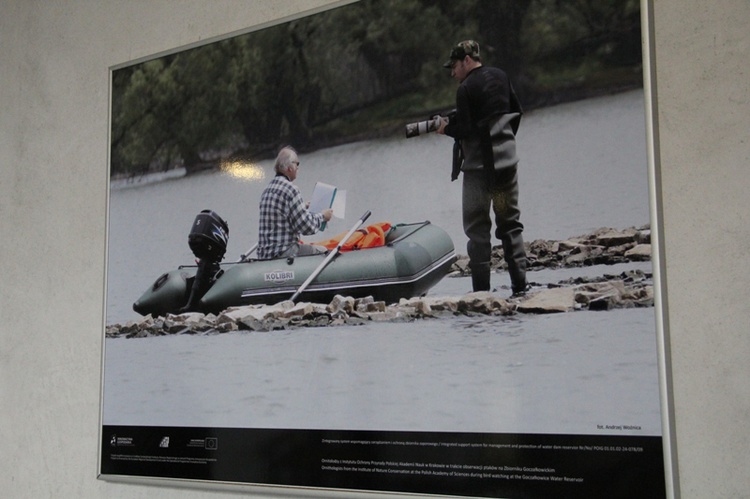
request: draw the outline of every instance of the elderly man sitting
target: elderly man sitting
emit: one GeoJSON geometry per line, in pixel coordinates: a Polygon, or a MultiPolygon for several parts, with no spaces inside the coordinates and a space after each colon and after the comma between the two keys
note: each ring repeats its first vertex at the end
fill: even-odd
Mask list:
{"type": "Polygon", "coordinates": [[[259,259],[263,260],[320,254],[326,251],[325,247],[299,243],[300,235],[312,235],[320,230],[324,222],[329,221],[334,213],[330,208],[320,213],[313,213],[308,210],[308,205],[303,201],[299,188],[293,183],[297,176],[300,164],[297,153],[292,147],[288,146],[281,149],[277,156],[274,167],[276,175],[262,193],[260,203],[260,216],[257,255],[259,259]]]}

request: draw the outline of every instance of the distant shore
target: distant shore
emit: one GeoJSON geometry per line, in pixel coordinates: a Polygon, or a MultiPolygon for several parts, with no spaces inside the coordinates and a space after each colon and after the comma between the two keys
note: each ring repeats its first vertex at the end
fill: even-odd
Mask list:
{"type": "MultiPolygon", "coordinates": [[[[328,148],[356,142],[402,136],[404,132],[404,126],[408,123],[425,119],[432,115],[442,113],[446,109],[435,109],[418,115],[414,114],[403,116],[403,123],[375,123],[364,129],[322,135],[316,138],[313,145],[296,147],[302,153],[309,153],[328,148]]],[[[226,157],[220,154],[200,162],[188,165],[176,165],[166,168],[146,169],[137,173],[110,173],[110,180],[124,181],[154,174],[169,175],[170,171],[179,169],[184,171],[184,176],[203,172],[219,170],[226,159],[237,159],[257,161],[273,159],[281,144],[268,144],[264,146],[255,146],[252,150],[240,149],[226,157]]],[[[637,78],[621,82],[616,86],[602,87],[572,86],[539,96],[533,97],[532,103],[524,105],[524,112],[528,113],[548,107],[587,99],[608,96],[642,88],[642,81],[637,78]]]]}

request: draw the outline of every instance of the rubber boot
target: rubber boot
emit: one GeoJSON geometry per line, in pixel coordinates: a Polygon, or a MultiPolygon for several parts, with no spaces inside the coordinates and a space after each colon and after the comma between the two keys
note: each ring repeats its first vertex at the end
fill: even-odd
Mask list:
{"type": "Polygon", "coordinates": [[[506,261],[511,282],[511,288],[514,296],[524,295],[528,288],[526,276],[527,259],[521,232],[513,234],[506,235],[501,238],[503,246],[504,259],[506,261]]]}
{"type": "Polygon", "coordinates": [[[475,264],[468,264],[471,270],[472,288],[474,292],[481,291],[490,291],[490,262],[475,264]]]}

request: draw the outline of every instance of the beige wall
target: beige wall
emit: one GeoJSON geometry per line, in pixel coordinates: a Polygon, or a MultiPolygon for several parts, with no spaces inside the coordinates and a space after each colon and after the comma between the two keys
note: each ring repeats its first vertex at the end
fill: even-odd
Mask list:
{"type": "MultiPolygon", "coordinates": [[[[324,0],[131,0],[62,0],[58,1],[0,0],[0,286],[0,489],[5,497],[159,497],[215,497],[223,493],[111,483],[96,480],[107,192],[108,67],[252,26],[328,3],[324,0]]],[[[662,251],[668,295],[666,317],[669,327],[666,348],[673,386],[675,444],[682,497],[750,497],[750,339],[750,301],[747,297],[750,200],[748,196],[750,152],[750,34],[750,3],[746,0],[656,0],[653,7],[656,119],[657,183],[663,216],[662,251]]]]}

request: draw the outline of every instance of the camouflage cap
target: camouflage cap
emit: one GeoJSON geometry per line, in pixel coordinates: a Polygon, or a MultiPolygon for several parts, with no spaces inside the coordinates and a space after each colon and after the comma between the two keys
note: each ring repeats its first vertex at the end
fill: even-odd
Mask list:
{"type": "Polygon", "coordinates": [[[467,55],[473,58],[479,57],[480,53],[480,48],[478,43],[473,40],[464,40],[466,41],[459,42],[451,51],[449,60],[442,65],[446,68],[451,68],[455,61],[463,60],[467,55]]]}

